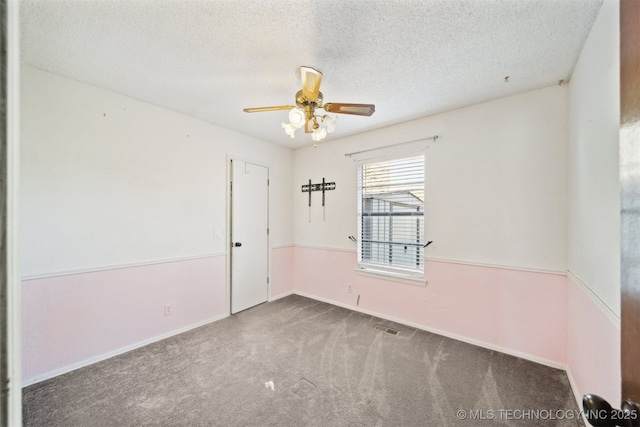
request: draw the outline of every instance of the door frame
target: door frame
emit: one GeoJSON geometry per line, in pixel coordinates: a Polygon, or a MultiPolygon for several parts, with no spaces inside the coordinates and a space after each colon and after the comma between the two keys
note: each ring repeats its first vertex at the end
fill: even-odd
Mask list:
{"type": "Polygon", "coordinates": [[[20,134],[20,71],[19,48],[19,2],[9,0],[1,5],[0,17],[4,27],[1,44],[6,53],[2,58],[1,62],[4,90],[1,99],[6,108],[0,119],[3,123],[4,130],[0,150],[4,151],[0,173],[5,181],[3,210],[0,214],[2,231],[0,235],[4,249],[0,255],[1,262],[4,266],[1,271],[0,289],[0,363],[2,386],[0,390],[0,426],[22,425],[21,335],[21,282],[18,259],[19,255],[18,246],[19,160],[20,134]]]}
{"type": "MultiPolygon", "coordinates": [[[[239,155],[227,154],[226,159],[226,233],[225,239],[226,269],[226,312],[227,316],[231,316],[231,297],[232,275],[232,251],[231,247],[232,239],[232,226],[233,222],[232,213],[232,190],[231,186],[232,180],[232,161],[237,161],[254,164],[268,169],[268,179],[270,180],[271,166],[269,162],[247,158],[239,155]]],[[[271,242],[271,233],[267,237],[267,271],[268,275],[267,290],[267,302],[271,301],[271,253],[272,249],[271,242]]],[[[270,227],[270,208],[271,204],[270,191],[270,185],[267,188],[267,226],[270,227]]]]}
{"type": "Polygon", "coordinates": [[[637,258],[640,254],[640,243],[637,236],[625,232],[625,226],[631,228],[640,216],[635,210],[638,204],[637,190],[640,185],[637,178],[638,167],[636,162],[640,157],[637,153],[638,143],[626,128],[637,129],[640,125],[640,77],[636,74],[640,66],[640,56],[637,51],[637,44],[640,39],[640,30],[637,26],[636,18],[640,15],[640,0],[621,0],[619,4],[620,36],[620,152],[623,156],[623,151],[631,154],[620,162],[621,231],[621,288],[620,292],[621,306],[621,346],[620,350],[621,360],[621,397],[623,401],[630,400],[638,404],[640,400],[640,368],[637,363],[640,358],[640,346],[637,341],[640,330],[638,323],[640,319],[640,309],[638,299],[640,295],[640,279],[634,274],[638,264],[637,258]],[[633,177],[626,180],[622,179],[623,175],[633,177]]]}

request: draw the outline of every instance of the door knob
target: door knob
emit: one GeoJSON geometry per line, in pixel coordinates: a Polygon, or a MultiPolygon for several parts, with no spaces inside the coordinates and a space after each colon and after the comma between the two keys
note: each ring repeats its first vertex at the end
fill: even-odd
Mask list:
{"type": "Polygon", "coordinates": [[[629,422],[627,425],[632,427],[636,426],[640,426],[640,418],[639,420],[640,410],[638,404],[630,400],[626,400],[622,402],[621,409],[625,419],[629,422]]]}
{"type": "Polygon", "coordinates": [[[614,427],[618,426],[627,427],[631,427],[640,426],[640,420],[638,417],[638,406],[634,403],[628,400],[622,403],[622,410],[612,408],[610,404],[604,399],[599,396],[591,394],[588,394],[583,397],[583,408],[585,416],[591,425],[597,427],[614,427]]]}
{"type": "Polygon", "coordinates": [[[234,246],[237,247],[241,247],[242,245],[242,243],[238,242],[234,243],[234,246]]]}

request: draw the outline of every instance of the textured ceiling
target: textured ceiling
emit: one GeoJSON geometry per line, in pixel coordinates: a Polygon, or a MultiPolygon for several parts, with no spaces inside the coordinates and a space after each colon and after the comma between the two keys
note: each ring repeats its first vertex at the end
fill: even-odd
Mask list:
{"type": "Polygon", "coordinates": [[[301,83],[295,72],[299,65],[313,66],[324,73],[321,89],[326,102],[375,103],[377,112],[371,117],[340,115],[336,131],[327,138],[333,139],[520,92],[548,86],[569,78],[603,0],[395,0],[152,0],[22,0],[21,4],[22,60],[32,66],[189,115],[255,137],[291,147],[309,145],[310,137],[299,132],[294,140],[285,135],[280,124],[288,119],[286,111],[245,114],[242,108],[293,104],[301,83]]]}

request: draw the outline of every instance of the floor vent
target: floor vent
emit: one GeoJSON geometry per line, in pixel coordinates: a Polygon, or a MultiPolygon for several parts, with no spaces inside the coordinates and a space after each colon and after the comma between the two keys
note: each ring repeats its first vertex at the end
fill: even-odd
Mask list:
{"type": "Polygon", "coordinates": [[[316,385],[305,379],[301,377],[290,389],[291,391],[300,397],[306,398],[313,392],[316,387],[316,385]]]}
{"type": "Polygon", "coordinates": [[[399,331],[379,324],[374,327],[374,330],[389,333],[387,334],[398,335],[399,333],[399,331]]]}

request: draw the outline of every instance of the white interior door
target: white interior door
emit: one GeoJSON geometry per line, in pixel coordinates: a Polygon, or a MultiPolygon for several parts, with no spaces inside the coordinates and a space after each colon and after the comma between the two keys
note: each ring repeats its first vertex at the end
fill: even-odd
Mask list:
{"type": "Polygon", "coordinates": [[[232,176],[231,191],[231,313],[233,314],[267,301],[268,295],[268,168],[258,165],[232,159],[231,164],[232,176]]]}

